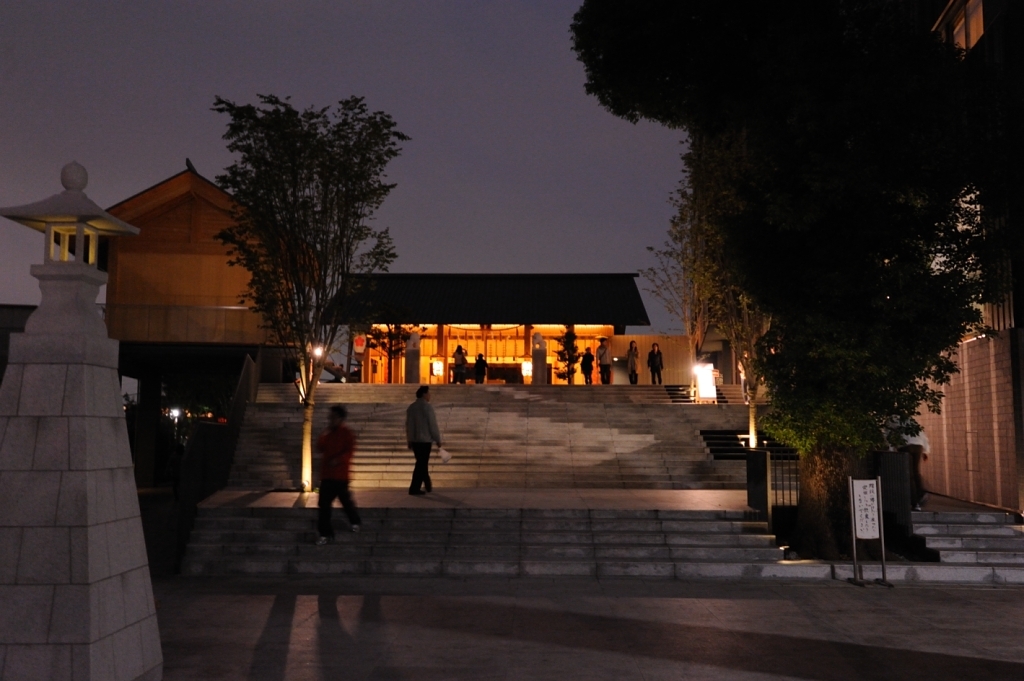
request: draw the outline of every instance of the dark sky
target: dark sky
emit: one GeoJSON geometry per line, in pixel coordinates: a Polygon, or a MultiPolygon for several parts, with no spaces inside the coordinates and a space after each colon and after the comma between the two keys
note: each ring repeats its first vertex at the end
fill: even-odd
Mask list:
{"type": "MultiPolygon", "coordinates": [[[[75,159],[90,171],[89,195],[105,208],[180,171],[186,156],[211,180],[231,161],[221,138],[226,120],[209,109],[216,94],[240,102],[254,101],[256,92],[291,96],[296,106],[326,105],[353,94],[365,96],[371,108],[388,111],[411,139],[388,173],[398,185],[378,214],[377,225],[391,227],[399,255],[394,272],[630,272],[651,264],[645,247],[662,243],[672,210],[668,200],[681,175],[682,133],[644,122],[635,126],[611,116],[583,91],[584,73],[570,47],[569,25],[580,0],[394,2],[386,0],[191,1],[15,2],[0,3],[0,206],[35,201],[58,191],[61,165],[75,159]]],[[[0,218],[0,303],[36,303],[39,292],[27,264],[42,261],[42,237],[0,218]]],[[[674,326],[657,302],[644,293],[656,330],[674,326]]]]}

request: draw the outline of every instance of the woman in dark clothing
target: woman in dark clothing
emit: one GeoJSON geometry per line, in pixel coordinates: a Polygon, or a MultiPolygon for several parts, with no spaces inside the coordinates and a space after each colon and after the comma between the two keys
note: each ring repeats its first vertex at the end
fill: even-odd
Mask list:
{"type": "Polygon", "coordinates": [[[654,343],[651,350],[648,355],[647,364],[651,373],[652,386],[654,384],[662,385],[663,358],[658,344],[654,343]]]}
{"type": "Polygon", "coordinates": [[[580,363],[581,369],[586,385],[592,385],[592,376],[595,358],[589,346],[585,351],[580,363]]]}
{"type": "Polygon", "coordinates": [[[487,367],[488,366],[483,354],[482,353],[477,356],[474,367],[475,369],[475,383],[479,385],[484,383],[486,379],[487,367]]]}
{"type": "Polygon", "coordinates": [[[638,384],[639,351],[636,341],[630,341],[630,342],[626,357],[629,380],[630,384],[634,385],[638,384]]]}

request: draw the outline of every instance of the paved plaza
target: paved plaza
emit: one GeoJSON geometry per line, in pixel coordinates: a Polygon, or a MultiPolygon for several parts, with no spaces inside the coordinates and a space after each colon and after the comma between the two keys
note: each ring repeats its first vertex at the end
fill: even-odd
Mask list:
{"type": "Polygon", "coordinates": [[[577,679],[652,680],[685,679],[764,681],[779,679],[847,681],[866,679],[1019,681],[1024,678],[1024,653],[1020,628],[1024,589],[953,587],[860,588],[840,583],[820,584],[512,579],[379,578],[313,579],[203,579],[157,578],[155,586],[167,681],[201,679],[299,681],[318,679],[432,681],[449,680],[577,679]]]}

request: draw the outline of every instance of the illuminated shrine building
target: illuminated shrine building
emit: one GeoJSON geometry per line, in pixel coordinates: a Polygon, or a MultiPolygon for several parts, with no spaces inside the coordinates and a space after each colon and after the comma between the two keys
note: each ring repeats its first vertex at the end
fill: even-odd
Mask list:
{"type": "MultiPolygon", "coordinates": [[[[378,309],[386,310],[387,322],[420,334],[419,375],[423,383],[444,383],[453,380],[453,355],[460,344],[468,357],[467,382],[474,382],[473,361],[482,353],[488,364],[487,381],[495,383],[531,383],[534,371],[545,371],[546,384],[566,383],[555,375],[559,345],[556,340],[570,326],[576,334],[579,353],[590,347],[595,354],[603,337],[621,364],[628,342],[623,339],[627,326],[648,326],[650,322],[636,284],[636,273],[618,274],[378,274],[371,294],[378,309]],[[540,333],[547,345],[547,367],[533,367],[531,342],[535,333],[540,333]]],[[[361,381],[381,384],[388,381],[388,358],[383,348],[368,348],[362,358],[361,381]]],[[[390,375],[393,382],[403,382],[406,372],[404,355],[392,360],[390,375]]],[[[670,339],[661,337],[661,347],[671,353],[675,348],[670,339]]],[[[650,343],[640,343],[643,353],[640,364],[645,366],[650,343]]],[[[647,336],[631,336],[641,342],[647,336]]],[[[575,383],[584,382],[578,373],[575,383]]]]}

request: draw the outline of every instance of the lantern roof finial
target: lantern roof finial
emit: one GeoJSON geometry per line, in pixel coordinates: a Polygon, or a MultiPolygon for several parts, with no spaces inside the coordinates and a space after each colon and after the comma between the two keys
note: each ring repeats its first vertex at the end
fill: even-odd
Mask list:
{"type": "Polygon", "coordinates": [[[85,168],[76,161],[72,161],[64,166],[61,172],[61,182],[65,189],[69,191],[83,192],[88,183],[88,174],[85,168]]]}

